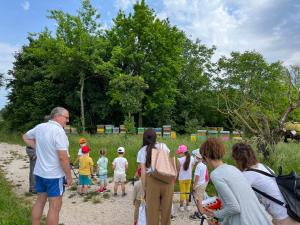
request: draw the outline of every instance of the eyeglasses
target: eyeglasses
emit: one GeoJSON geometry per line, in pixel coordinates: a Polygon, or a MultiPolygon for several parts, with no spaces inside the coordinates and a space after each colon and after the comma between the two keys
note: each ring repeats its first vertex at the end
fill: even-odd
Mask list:
{"type": "Polygon", "coordinates": [[[68,120],[69,120],[69,116],[61,115],[63,117],[68,120]]]}

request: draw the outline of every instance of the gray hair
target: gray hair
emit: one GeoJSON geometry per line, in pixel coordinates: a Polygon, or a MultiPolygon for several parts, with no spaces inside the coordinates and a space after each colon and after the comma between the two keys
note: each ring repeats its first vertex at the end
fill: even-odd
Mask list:
{"type": "Polygon", "coordinates": [[[64,108],[62,107],[56,107],[51,111],[50,116],[51,120],[52,119],[57,115],[63,115],[64,111],[68,111],[64,108]]]}
{"type": "Polygon", "coordinates": [[[51,118],[51,116],[49,115],[45,115],[44,118],[44,122],[48,122],[51,118]]]}

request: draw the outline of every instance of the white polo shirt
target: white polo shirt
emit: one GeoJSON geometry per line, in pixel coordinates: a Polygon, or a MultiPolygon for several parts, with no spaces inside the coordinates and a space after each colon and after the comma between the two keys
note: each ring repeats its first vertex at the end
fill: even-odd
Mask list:
{"type": "Polygon", "coordinates": [[[69,143],[68,139],[62,126],[58,123],[50,119],[48,122],[40,124],[30,130],[26,134],[29,139],[35,139],[36,143],[36,151],[37,159],[36,164],[34,170],[34,174],[44,178],[60,178],[66,175],[65,174],[60,164],[58,155],[57,150],[68,151],[69,143]]]}

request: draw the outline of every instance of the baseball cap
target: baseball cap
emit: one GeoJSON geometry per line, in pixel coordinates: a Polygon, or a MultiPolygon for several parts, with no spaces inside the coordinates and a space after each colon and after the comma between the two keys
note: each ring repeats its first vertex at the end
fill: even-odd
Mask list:
{"type": "Polygon", "coordinates": [[[118,153],[124,153],[125,152],[125,148],[123,147],[119,147],[117,150],[118,153]]]}
{"type": "Polygon", "coordinates": [[[179,154],[187,152],[188,150],[187,146],[183,145],[179,145],[178,150],[177,148],[176,154],[179,154]]]}
{"type": "Polygon", "coordinates": [[[80,138],[79,140],[79,144],[83,144],[87,142],[88,141],[84,138],[80,138]]]}
{"type": "Polygon", "coordinates": [[[90,149],[88,146],[82,146],[81,149],[82,153],[85,154],[89,153],[90,149]]]}
{"type": "Polygon", "coordinates": [[[200,149],[196,149],[192,151],[192,154],[198,158],[202,159],[203,158],[201,154],[200,153],[200,149]]]}

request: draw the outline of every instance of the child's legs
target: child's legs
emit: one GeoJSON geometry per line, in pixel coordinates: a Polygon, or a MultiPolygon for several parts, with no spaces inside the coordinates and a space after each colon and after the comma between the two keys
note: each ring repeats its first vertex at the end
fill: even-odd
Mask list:
{"type": "MultiPolygon", "coordinates": [[[[191,180],[186,180],[186,184],[185,182],[186,188],[186,193],[190,193],[191,189],[191,180]]],[[[189,196],[191,195],[187,194],[186,195],[186,204],[189,205],[190,201],[189,196]]]]}
{"type": "Polygon", "coordinates": [[[196,191],[195,195],[196,193],[197,204],[199,209],[202,214],[203,212],[202,202],[205,191],[207,184],[207,183],[204,184],[197,187],[196,186],[196,191]]]}
{"type": "Polygon", "coordinates": [[[185,200],[188,201],[188,194],[185,193],[187,193],[191,190],[189,190],[190,184],[191,183],[190,180],[181,180],[179,181],[180,189],[180,193],[181,191],[180,198],[180,204],[182,207],[185,200]]]}
{"type": "Polygon", "coordinates": [[[184,180],[179,180],[180,192],[180,204],[182,207],[185,199],[185,194],[182,194],[186,191],[185,190],[184,180]]]}
{"type": "Polygon", "coordinates": [[[119,182],[114,182],[114,193],[117,193],[118,187],[119,182]]]}
{"type": "Polygon", "coordinates": [[[120,177],[122,183],[121,188],[122,186],[122,193],[125,193],[125,189],[126,179],[126,174],[122,174],[120,177]]]}
{"type": "Polygon", "coordinates": [[[83,185],[83,193],[87,193],[88,191],[88,185],[83,185]]]}

